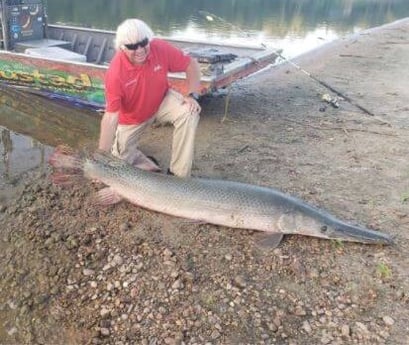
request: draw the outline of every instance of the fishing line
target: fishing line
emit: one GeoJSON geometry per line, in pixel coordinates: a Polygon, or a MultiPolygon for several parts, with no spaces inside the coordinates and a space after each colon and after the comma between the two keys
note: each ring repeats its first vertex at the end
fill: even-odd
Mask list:
{"type": "MultiPolygon", "coordinates": [[[[281,51],[276,49],[271,49],[275,54],[287,63],[288,63],[301,72],[322,86],[331,91],[351,104],[358,108],[365,113],[371,116],[375,116],[375,114],[370,111],[353,100],[340,91],[323,81],[306,70],[296,63],[282,55],[281,51]]],[[[210,22],[212,22],[216,19],[229,26],[233,29],[246,37],[251,37],[250,34],[239,27],[228,21],[223,18],[204,10],[199,10],[198,13],[205,19],[210,22]]],[[[262,42],[261,45],[264,48],[269,48],[268,45],[262,42]]],[[[337,107],[336,104],[330,101],[333,105],[337,107]]]]}

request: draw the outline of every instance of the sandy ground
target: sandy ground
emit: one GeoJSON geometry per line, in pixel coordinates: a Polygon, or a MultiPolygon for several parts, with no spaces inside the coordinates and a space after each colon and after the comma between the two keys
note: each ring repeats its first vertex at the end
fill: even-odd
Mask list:
{"type": "MultiPolygon", "coordinates": [[[[194,175],[241,181],[280,189],[349,221],[358,223],[394,236],[397,245],[388,247],[333,242],[300,236],[287,236],[278,248],[259,248],[256,232],[187,222],[141,209],[126,203],[103,209],[94,207],[91,196],[97,187],[84,181],[68,190],[52,186],[48,180],[30,181],[14,201],[1,205],[0,343],[219,344],[409,344],[409,215],[409,110],[408,101],[409,19],[341,39],[294,61],[316,78],[337,90],[351,101],[339,99],[340,108],[335,108],[321,99],[324,94],[337,95],[288,63],[272,68],[235,84],[229,92],[229,113],[224,113],[226,94],[203,100],[203,112],[197,138],[194,175]]],[[[155,128],[144,141],[143,149],[156,157],[167,169],[171,128],[155,128]]]]}

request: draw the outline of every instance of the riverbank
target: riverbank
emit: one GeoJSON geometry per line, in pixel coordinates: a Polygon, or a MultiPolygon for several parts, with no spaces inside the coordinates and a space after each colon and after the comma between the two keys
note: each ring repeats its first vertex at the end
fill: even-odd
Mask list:
{"type": "MultiPolygon", "coordinates": [[[[386,247],[334,242],[299,236],[290,236],[276,249],[260,247],[258,233],[203,224],[192,224],[179,219],[147,211],[125,203],[106,208],[95,207],[91,197],[98,187],[82,181],[69,190],[54,186],[47,180],[28,181],[22,192],[10,203],[1,205],[0,343],[61,344],[299,344],[409,344],[409,215],[409,117],[407,80],[409,55],[409,20],[404,20],[339,40],[296,61],[304,69],[352,101],[339,100],[339,109],[322,100],[323,95],[338,96],[287,63],[265,71],[234,85],[231,91],[229,113],[222,123],[226,95],[205,99],[198,134],[194,174],[271,186],[299,197],[340,217],[395,236],[396,246],[386,247]]],[[[167,167],[171,130],[166,127],[156,129],[144,140],[143,149],[158,158],[162,166],[167,167]]]]}

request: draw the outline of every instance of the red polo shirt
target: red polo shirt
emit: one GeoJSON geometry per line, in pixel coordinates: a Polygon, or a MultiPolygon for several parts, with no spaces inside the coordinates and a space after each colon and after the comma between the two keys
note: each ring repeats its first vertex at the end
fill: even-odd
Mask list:
{"type": "Polygon", "coordinates": [[[142,123],[147,120],[156,113],[169,87],[167,76],[167,72],[182,72],[186,70],[190,62],[190,57],[186,55],[179,49],[160,39],[153,39],[150,43],[150,51],[145,62],[140,65],[133,65],[123,51],[118,51],[114,56],[105,75],[106,112],[119,112],[119,124],[137,124],[142,123]]]}

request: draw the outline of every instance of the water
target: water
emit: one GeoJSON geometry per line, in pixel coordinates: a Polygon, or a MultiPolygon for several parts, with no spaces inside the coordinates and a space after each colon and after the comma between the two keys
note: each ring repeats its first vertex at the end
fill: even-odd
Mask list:
{"type": "Polygon", "coordinates": [[[83,110],[70,108],[58,103],[51,102],[42,98],[0,87],[0,204],[12,196],[15,186],[19,184],[20,180],[27,175],[41,174],[46,170],[47,158],[54,147],[59,144],[66,144],[76,148],[80,148],[92,142],[96,143],[98,137],[99,123],[99,115],[83,110]]]}
{"type": "Polygon", "coordinates": [[[283,49],[285,57],[292,57],[345,34],[376,26],[409,16],[409,2],[405,0],[253,0],[153,0],[149,1],[141,0],[61,0],[48,2],[49,21],[67,23],[111,30],[115,30],[119,23],[129,17],[137,17],[146,21],[152,28],[156,34],[188,38],[202,38],[208,40],[227,40],[231,42],[256,41],[283,49]]]}
{"type": "MultiPolygon", "coordinates": [[[[226,0],[114,0],[60,0],[48,2],[49,21],[103,29],[114,30],[121,21],[129,17],[138,17],[145,20],[158,35],[240,43],[250,41],[282,49],[284,57],[291,58],[338,38],[364,29],[377,26],[409,16],[409,1],[405,0],[226,0]]],[[[70,144],[76,148],[97,140],[99,120],[81,110],[64,107],[30,96],[24,96],[0,89],[0,192],[13,187],[23,173],[44,169],[47,156],[52,147],[59,143],[70,144]]]]}

